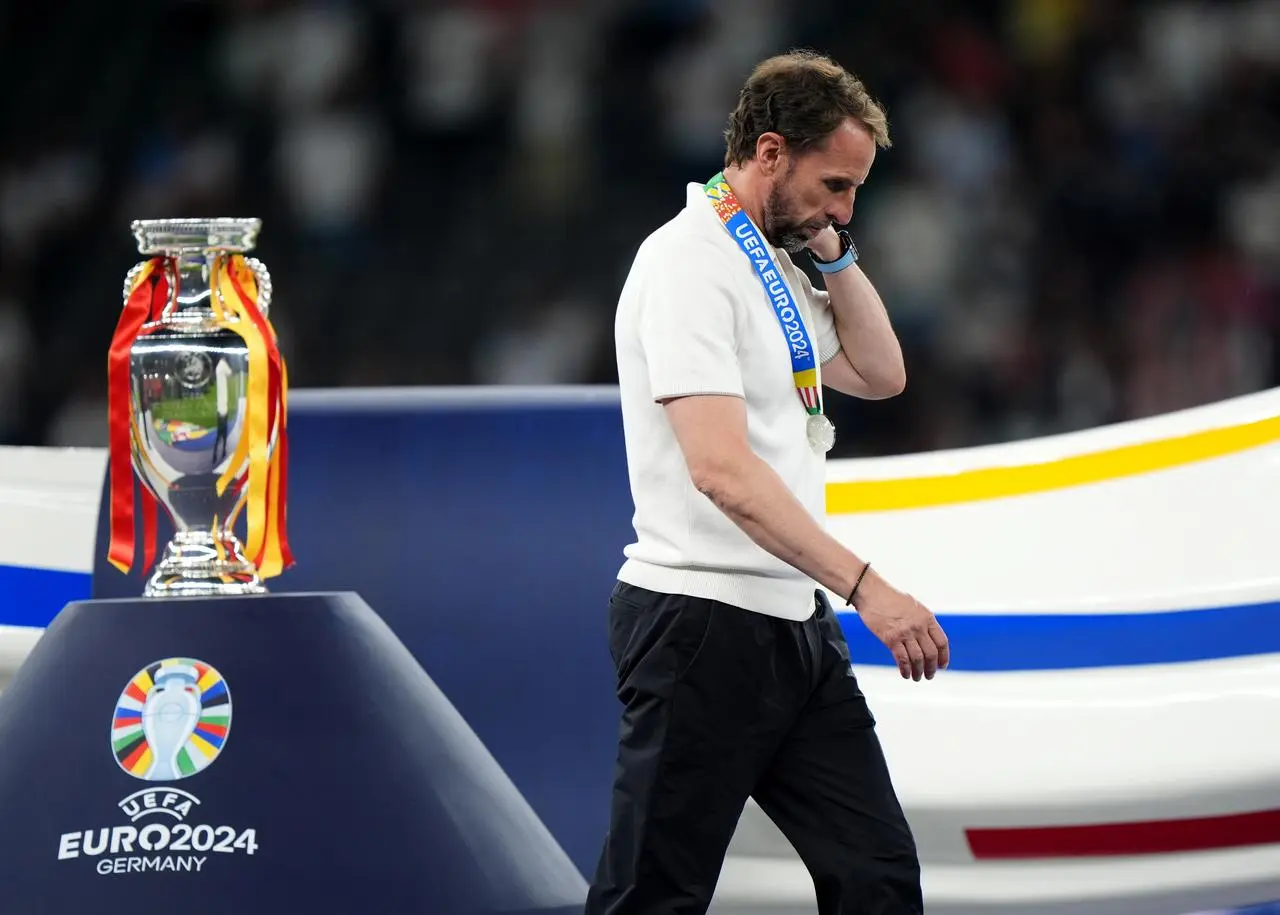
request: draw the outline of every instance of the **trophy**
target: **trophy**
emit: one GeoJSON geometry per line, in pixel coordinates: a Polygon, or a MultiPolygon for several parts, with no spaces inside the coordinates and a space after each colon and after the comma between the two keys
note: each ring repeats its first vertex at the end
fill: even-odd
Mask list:
{"type": "Polygon", "coordinates": [[[266,592],[263,582],[293,564],[285,533],[287,442],[286,408],[287,372],[268,318],[272,286],[264,264],[244,254],[254,248],[261,221],[253,218],[137,220],[131,226],[140,253],[147,257],[126,274],[124,304],[109,356],[110,562],[125,574],[135,565],[135,477],[141,481],[142,573],[146,573],[154,561],[157,507],[162,504],[176,531],[146,582],[143,597],[240,595],[266,592]],[[243,545],[233,529],[243,511],[247,535],[243,545]]]}

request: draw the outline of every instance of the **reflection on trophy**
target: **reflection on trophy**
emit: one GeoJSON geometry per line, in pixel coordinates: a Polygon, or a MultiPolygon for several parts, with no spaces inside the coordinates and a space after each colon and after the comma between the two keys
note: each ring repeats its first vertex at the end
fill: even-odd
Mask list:
{"type": "Polygon", "coordinates": [[[176,665],[161,668],[143,706],[141,719],[144,736],[153,756],[153,765],[145,777],[154,781],[174,780],[182,777],[178,764],[178,756],[194,732],[199,721],[202,709],[196,671],[193,667],[176,665]]]}
{"type": "Polygon", "coordinates": [[[264,592],[263,581],[293,564],[285,535],[286,413],[287,372],[269,318],[271,279],[261,262],[243,256],[255,245],[259,219],[136,220],[131,226],[141,253],[151,257],[135,266],[126,277],[123,309],[109,357],[111,528],[110,562],[125,573],[135,561],[134,474],[142,481],[143,572],[153,564],[157,504],[165,506],[176,531],[143,591],[146,597],[229,595],[264,592]],[[247,538],[242,545],[233,528],[244,510],[247,538]]]}

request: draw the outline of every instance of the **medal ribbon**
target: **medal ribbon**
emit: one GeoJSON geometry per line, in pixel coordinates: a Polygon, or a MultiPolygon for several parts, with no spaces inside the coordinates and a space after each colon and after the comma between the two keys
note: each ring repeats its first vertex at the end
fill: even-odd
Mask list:
{"type": "MultiPolygon", "coordinates": [[[[134,510],[135,476],[131,461],[133,450],[133,436],[138,435],[131,405],[132,398],[130,372],[131,347],[148,321],[157,320],[168,302],[170,286],[166,272],[167,258],[155,257],[145,262],[132,281],[109,349],[108,370],[110,532],[108,561],[125,575],[133,566],[135,555],[135,523],[134,510]]],[[[142,486],[140,496],[143,526],[143,571],[150,567],[154,559],[157,519],[157,500],[148,487],[142,486]]]]}
{"type": "Polygon", "coordinates": [[[725,228],[752,264],[781,329],[790,351],[794,384],[806,412],[813,416],[824,412],[814,348],[798,306],[780,269],[776,265],[768,248],[720,171],[704,185],[704,192],[725,228]]]}
{"type": "Polygon", "coordinates": [[[247,534],[246,553],[263,579],[276,576],[295,563],[287,540],[285,499],[287,491],[287,373],[274,331],[259,310],[256,276],[241,254],[233,254],[216,258],[211,273],[211,303],[220,324],[240,336],[248,349],[248,385],[243,430],[236,449],[215,487],[220,496],[233,481],[248,459],[247,534]],[[274,452],[269,449],[271,430],[279,422],[278,439],[274,452]]]}

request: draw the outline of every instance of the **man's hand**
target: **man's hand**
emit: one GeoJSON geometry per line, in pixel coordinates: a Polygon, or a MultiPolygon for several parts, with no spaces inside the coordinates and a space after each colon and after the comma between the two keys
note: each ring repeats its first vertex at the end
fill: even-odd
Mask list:
{"type": "Polygon", "coordinates": [[[891,651],[897,662],[901,676],[918,682],[921,678],[931,680],[939,668],[947,668],[950,658],[949,643],[934,614],[909,595],[899,591],[877,576],[868,575],[859,588],[854,603],[864,625],[891,651]]]}
{"type": "Polygon", "coordinates": [[[809,241],[807,246],[820,260],[828,262],[838,259],[842,252],[842,242],[836,230],[832,226],[828,225],[809,241]]]}

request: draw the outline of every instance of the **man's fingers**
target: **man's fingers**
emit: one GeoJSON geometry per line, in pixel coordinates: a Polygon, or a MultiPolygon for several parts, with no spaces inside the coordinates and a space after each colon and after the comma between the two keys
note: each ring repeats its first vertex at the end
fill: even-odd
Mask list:
{"type": "Polygon", "coordinates": [[[922,679],[932,680],[939,669],[948,667],[950,663],[950,651],[948,639],[932,613],[915,599],[905,596],[913,606],[907,609],[881,633],[877,627],[873,629],[893,655],[903,678],[918,682],[922,679]]]}
{"type": "Polygon", "coordinates": [[[924,674],[925,666],[925,654],[916,638],[909,635],[903,640],[910,660],[911,674],[913,681],[919,681],[924,674]]]}
{"type": "Polygon", "coordinates": [[[903,679],[911,679],[911,662],[904,643],[899,643],[897,647],[893,650],[893,654],[897,662],[898,668],[903,679]]]}
{"type": "Polygon", "coordinates": [[[938,667],[946,669],[949,665],[950,659],[950,652],[949,641],[941,627],[935,620],[930,624],[929,631],[929,635],[933,643],[938,648],[938,667]]]}
{"type": "Polygon", "coordinates": [[[923,651],[924,657],[923,675],[926,680],[932,680],[937,671],[939,662],[939,653],[938,648],[927,632],[918,641],[923,651]]]}

